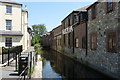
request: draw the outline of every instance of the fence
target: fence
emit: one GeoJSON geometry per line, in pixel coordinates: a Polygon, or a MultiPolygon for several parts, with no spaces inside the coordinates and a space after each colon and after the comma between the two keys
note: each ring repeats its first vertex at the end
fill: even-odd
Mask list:
{"type": "Polygon", "coordinates": [[[8,61],[8,66],[9,64],[9,60],[13,58],[13,59],[17,57],[18,54],[22,52],[22,44],[21,46],[17,46],[9,48],[2,47],[2,64],[3,64],[8,61]]]}
{"type": "Polygon", "coordinates": [[[30,52],[25,52],[25,54],[23,54],[21,56],[24,56],[26,54],[28,56],[28,66],[22,71],[22,73],[19,75],[19,78],[17,80],[27,80],[27,79],[30,79],[33,72],[34,67],[37,61],[37,53],[35,53],[34,51],[30,51],[30,52]],[[27,72],[27,74],[25,74],[27,72]],[[26,53],[27,53],[27,54],[26,53]]]}

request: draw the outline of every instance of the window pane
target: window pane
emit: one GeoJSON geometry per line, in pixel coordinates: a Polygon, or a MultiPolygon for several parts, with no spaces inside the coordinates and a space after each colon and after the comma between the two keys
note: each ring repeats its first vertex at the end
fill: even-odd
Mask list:
{"type": "Polygon", "coordinates": [[[5,46],[8,47],[12,47],[12,38],[11,37],[7,37],[6,39],[5,46]]]}
{"type": "Polygon", "coordinates": [[[11,30],[12,21],[10,20],[6,20],[6,30],[11,30]]]}
{"type": "Polygon", "coordinates": [[[6,6],[6,13],[12,13],[12,6],[6,6]]]}
{"type": "Polygon", "coordinates": [[[112,0],[108,0],[108,5],[107,3],[108,11],[112,10],[112,6],[113,6],[112,0]]]}

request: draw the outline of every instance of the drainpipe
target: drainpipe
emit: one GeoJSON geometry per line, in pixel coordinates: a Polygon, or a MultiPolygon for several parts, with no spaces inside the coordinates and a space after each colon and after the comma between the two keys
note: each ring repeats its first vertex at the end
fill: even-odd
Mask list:
{"type": "Polygon", "coordinates": [[[73,54],[74,52],[74,29],[73,27],[73,33],[72,31],[73,35],[72,33],[73,43],[73,54]]]}
{"type": "MultiPolygon", "coordinates": [[[[73,54],[74,52],[74,48],[75,50],[74,45],[75,45],[74,40],[74,27],[73,29],[73,33],[72,31],[73,35],[72,34],[73,42],[73,54]]],[[[77,22],[73,24],[72,27],[73,27],[77,24],[79,23],[77,22]]]]}
{"type": "Polygon", "coordinates": [[[88,48],[88,32],[87,25],[87,21],[86,24],[86,56],[87,58],[88,48]]]}

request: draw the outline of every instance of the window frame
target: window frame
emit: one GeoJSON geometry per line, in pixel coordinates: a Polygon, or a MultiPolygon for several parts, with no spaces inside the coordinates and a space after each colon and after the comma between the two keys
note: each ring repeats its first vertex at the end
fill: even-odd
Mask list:
{"type": "Polygon", "coordinates": [[[6,5],[6,13],[8,14],[12,14],[12,6],[10,5],[6,5]]]}
{"type": "Polygon", "coordinates": [[[97,50],[97,33],[91,33],[90,36],[90,49],[93,50],[97,50]]]}
{"type": "Polygon", "coordinates": [[[12,30],[12,20],[6,20],[6,30],[12,30]],[[7,22],[11,21],[10,22],[10,23],[7,22]]]}
{"type": "Polygon", "coordinates": [[[117,52],[117,42],[116,42],[116,38],[117,38],[116,32],[109,32],[107,33],[106,38],[107,40],[106,41],[107,48],[106,49],[107,49],[107,52],[116,53],[117,52]],[[111,40],[111,41],[110,40],[111,40]],[[111,43],[110,43],[111,42],[111,43]]]}
{"type": "Polygon", "coordinates": [[[6,37],[5,40],[5,46],[8,47],[12,47],[12,37],[6,37]],[[7,39],[8,39],[8,40],[7,41],[7,39]]]}
{"type": "Polygon", "coordinates": [[[111,12],[112,10],[113,12],[113,0],[111,0],[111,2],[108,1],[110,0],[107,0],[107,7],[106,5],[107,9],[107,13],[111,12]],[[112,5],[110,8],[108,5],[110,2],[112,5]]]}

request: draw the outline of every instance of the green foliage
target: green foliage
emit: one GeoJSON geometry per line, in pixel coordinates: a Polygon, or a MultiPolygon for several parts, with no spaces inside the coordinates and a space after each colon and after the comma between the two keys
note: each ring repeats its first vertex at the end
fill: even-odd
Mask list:
{"type": "Polygon", "coordinates": [[[33,29],[32,32],[32,38],[31,42],[32,46],[33,46],[38,43],[40,43],[40,35],[41,35],[47,32],[46,27],[44,24],[40,24],[36,25],[33,25],[32,28],[33,29]]]}
{"type": "Polygon", "coordinates": [[[41,51],[42,48],[40,44],[38,43],[39,44],[35,44],[34,47],[36,53],[38,53],[38,55],[44,54],[43,53],[42,49],[41,51]]]}

